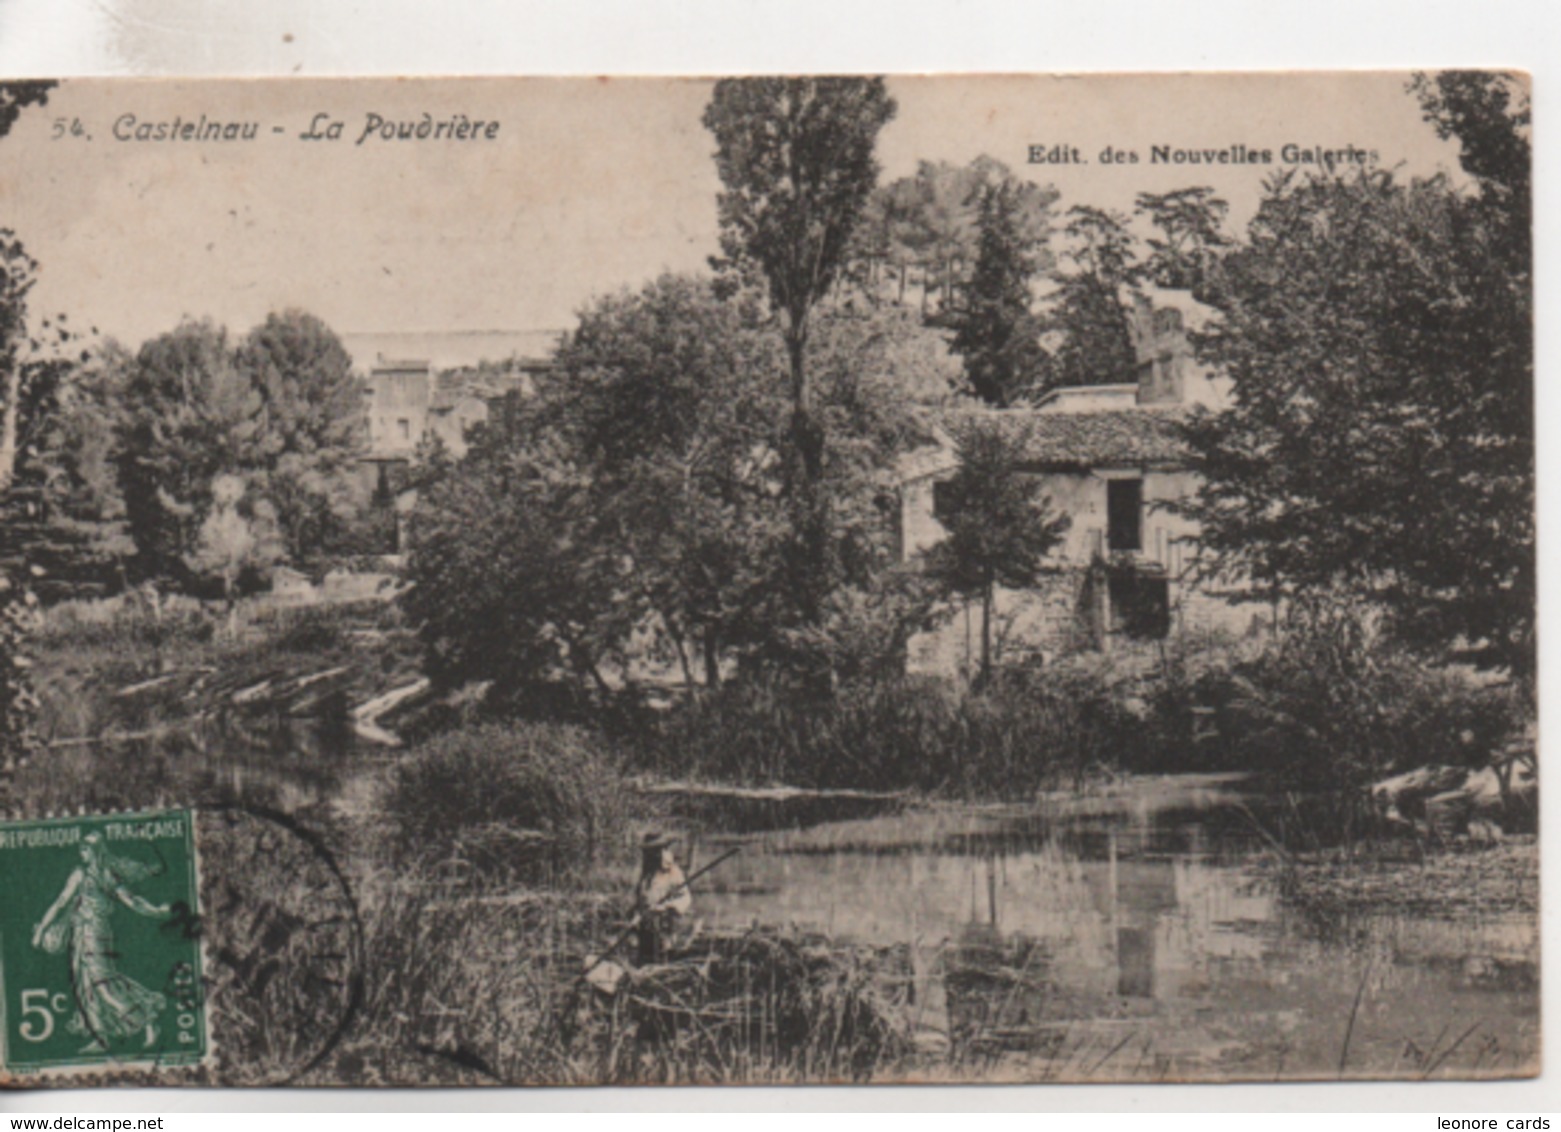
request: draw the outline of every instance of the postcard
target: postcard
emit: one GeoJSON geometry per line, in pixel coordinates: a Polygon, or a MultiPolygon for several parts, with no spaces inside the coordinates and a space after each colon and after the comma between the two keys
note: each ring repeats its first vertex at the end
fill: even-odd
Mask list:
{"type": "Polygon", "coordinates": [[[98,1084],[363,1086],[1425,1080],[1533,1077],[1540,1063],[1531,161],[1528,76],[1489,71],[978,76],[0,81],[0,1080],[12,1087],[98,1084]]]}

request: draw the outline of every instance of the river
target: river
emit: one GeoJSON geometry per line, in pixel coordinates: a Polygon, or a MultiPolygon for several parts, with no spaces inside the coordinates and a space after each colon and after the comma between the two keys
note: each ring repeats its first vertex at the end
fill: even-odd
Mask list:
{"type": "Polygon", "coordinates": [[[923,981],[924,1027],[931,1044],[952,1033],[987,1059],[986,1071],[1013,1079],[1273,1079],[1509,1075],[1538,1068],[1538,918],[1524,913],[1407,914],[1403,911],[1318,909],[1283,899],[1270,842],[1285,811],[1227,775],[1133,780],[1107,792],[1028,807],[944,807],[737,838],[707,837],[691,847],[696,860],[733,841],[746,850],[714,873],[699,898],[699,912],[715,926],[786,922],[864,944],[906,946],[923,981]]]}
{"type": "MultiPolygon", "coordinates": [[[[696,916],[711,929],[785,924],[907,956],[915,976],[917,1040],[955,1077],[1001,1080],[1240,1080],[1510,1076],[1537,1072],[1539,1052],[1539,946],[1536,914],[1462,906],[1456,911],[1327,907],[1286,898],[1273,847],[1277,839],[1293,842],[1298,811],[1251,789],[1238,776],[1186,775],[1132,779],[1111,788],[1019,806],[914,805],[900,812],[747,833],[734,832],[731,819],[681,821],[693,868],[735,844],[743,850],[696,886],[696,916]]],[[[217,776],[230,792],[289,809],[321,805],[350,812],[365,804],[372,772],[292,736],[261,758],[234,759],[229,745],[217,776]]]]}

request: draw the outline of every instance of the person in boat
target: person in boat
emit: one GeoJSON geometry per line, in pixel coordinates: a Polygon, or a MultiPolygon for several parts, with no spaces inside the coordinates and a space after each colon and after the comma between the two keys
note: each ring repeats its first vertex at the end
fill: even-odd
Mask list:
{"type": "Polygon", "coordinates": [[[692,911],[692,901],[686,878],[673,853],[674,838],[660,833],[649,833],[641,842],[641,873],[636,888],[635,912],[638,923],[638,961],[642,965],[665,961],[667,941],[674,935],[681,920],[692,911]]]}

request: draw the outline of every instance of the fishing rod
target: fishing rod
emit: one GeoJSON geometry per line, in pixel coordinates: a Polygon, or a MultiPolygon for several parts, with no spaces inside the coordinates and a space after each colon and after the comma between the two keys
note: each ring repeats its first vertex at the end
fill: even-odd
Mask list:
{"type": "MultiPolygon", "coordinates": [[[[693,882],[740,852],[742,847],[738,846],[727,851],[696,871],[671,890],[658,902],[658,906],[666,904],[688,891],[693,882]]],[[[578,978],[583,980],[602,963],[639,927],[644,913],[637,912],[628,925],[593,962],[583,969],[578,978]]]]}

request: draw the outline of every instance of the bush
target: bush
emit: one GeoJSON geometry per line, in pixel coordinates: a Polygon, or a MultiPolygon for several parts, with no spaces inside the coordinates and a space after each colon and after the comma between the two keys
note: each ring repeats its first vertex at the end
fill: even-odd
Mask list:
{"type": "Polygon", "coordinates": [[[1147,732],[1140,712],[1104,668],[1079,665],[1006,675],[980,692],[962,691],[940,678],[911,677],[850,687],[835,698],[818,699],[783,683],[756,681],[731,684],[678,707],[643,754],[661,772],[739,783],[888,790],[925,789],[966,797],[1026,797],[1134,757],[1147,732]]]}
{"type": "Polygon", "coordinates": [[[52,651],[82,650],[101,651],[125,657],[145,655],[210,643],[214,637],[217,623],[197,600],[179,596],[148,600],[141,592],[103,601],[61,603],[47,610],[39,635],[40,645],[52,651]]]}
{"type": "Polygon", "coordinates": [[[1369,615],[1346,603],[1331,601],[1295,605],[1270,648],[1257,658],[1233,664],[1224,674],[1207,673],[1202,683],[1219,702],[1221,725],[1234,764],[1272,773],[1296,785],[1351,789],[1405,770],[1433,764],[1480,766],[1522,725],[1526,712],[1521,695],[1511,686],[1496,684],[1467,670],[1433,666],[1379,635],[1369,615]]]}
{"type": "Polygon", "coordinates": [[[565,726],[532,723],[507,726],[493,724],[447,733],[414,750],[393,772],[384,802],[394,861],[455,871],[490,880],[558,881],[584,871],[628,836],[633,798],[620,765],[589,731],[565,726]]]}
{"type": "Polygon", "coordinates": [[[388,1085],[562,1084],[580,1080],[560,1028],[565,1005],[576,992],[582,956],[616,933],[619,908],[580,894],[547,893],[519,903],[464,900],[433,902],[427,896],[444,888],[440,879],[415,872],[399,872],[388,886],[380,876],[368,880],[364,906],[365,995],[358,1019],[320,1080],[355,1086],[388,1085]]]}

